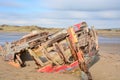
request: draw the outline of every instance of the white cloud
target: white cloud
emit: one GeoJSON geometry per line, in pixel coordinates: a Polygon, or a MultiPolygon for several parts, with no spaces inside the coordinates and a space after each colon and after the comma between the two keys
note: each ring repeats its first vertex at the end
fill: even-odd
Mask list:
{"type": "MultiPolygon", "coordinates": [[[[34,18],[41,18],[56,19],[82,19],[80,20],[87,19],[120,19],[120,11],[116,11],[113,10],[109,11],[58,11],[44,12],[30,15],[34,18]]],[[[30,16],[29,14],[28,16],[30,16]]]]}
{"type": "Polygon", "coordinates": [[[0,1],[0,7],[15,8],[18,8],[23,7],[23,4],[17,3],[16,1],[10,0],[2,0],[4,1],[0,1]]]}
{"type": "Polygon", "coordinates": [[[25,20],[10,20],[4,19],[0,19],[0,24],[4,24],[13,25],[19,25],[29,23],[25,20]]]}
{"type": "Polygon", "coordinates": [[[87,11],[90,10],[109,10],[118,9],[116,10],[120,9],[120,5],[119,7],[120,1],[116,0],[45,0],[42,5],[43,7],[51,9],[62,10],[84,10],[82,11],[87,10],[87,11]]]}
{"type": "Polygon", "coordinates": [[[118,23],[119,20],[120,22],[120,11],[99,11],[95,12],[85,11],[50,11],[52,12],[48,12],[46,13],[44,12],[36,14],[25,14],[27,15],[20,14],[22,15],[18,14],[13,14],[13,15],[9,13],[10,14],[1,13],[0,16],[1,17],[0,22],[2,24],[8,24],[23,25],[36,25],[46,27],[67,27],[80,22],[82,21],[86,21],[87,22],[91,25],[94,25],[95,24],[97,28],[104,27],[104,26],[107,27],[106,25],[112,26],[113,23],[113,26],[115,22],[116,24],[116,28],[120,26],[117,26],[117,24],[120,25],[120,23],[118,23]],[[116,23],[116,20],[118,20],[117,23],[116,23]]]}
{"type": "Polygon", "coordinates": [[[86,20],[89,26],[96,26],[94,27],[100,29],[111,28],[120,28],[120,20],[86,20]]]}
{"type": "MultiPolygon", "coordinates": [[[[35,0],[31,0],[28,4],[26,0],[25,4],[24,2],[13,2],[13,0],[9,3],[9,2],[3,3],[5,4],[0,4],[0,24],[7,24],[24,25],[37,25],[47,27],[67,27],[79,22],[84,21],[88,22],[88,24],[92,25],[96,24],[94,25],[98,28],[111,26],[112,27],[115,23],[115,27],[120,27],[116,25],[120,25],[119,20],[120,22],[120,1],[118,0],[35,0]],[[1,9],[1,5],[3,8],[3,6],[12,7],[12,9],[10,8],[5,10],[5,8],[3,9],[1,9]],[[20,6],[25,8],[17,9],[13,9],[13,7],[17,8],[15,7],[20,6]],[[38,4],[33,4],[33,2],[36,3],[38,4]],[[36,1],[38,2],[35,2],[36,1]]],[[[6,0],[9,1],[11,0],[6,0]]]]}
{"type": "Polygon", "coordinates": [[[107,19],[120,19],[120,11],[101,11],[98,13],[99,17],[100,17],[104,19],[104,18],[107,19]]]}

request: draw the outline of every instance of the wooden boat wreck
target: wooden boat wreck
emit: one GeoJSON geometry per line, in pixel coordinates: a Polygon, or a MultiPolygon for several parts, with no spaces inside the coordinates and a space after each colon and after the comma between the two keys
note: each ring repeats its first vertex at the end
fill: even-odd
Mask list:
{"type": "MultiPolygon", "coordinates": [[[[6,50],[6,54],[5,58],[7,58],[6,60],[10,60],[11,59],[18,62],[22,68],[23,67],[25,66],[25,58],[28,58],[24,56],[27,54],[25,53],[29,53],[32,58],[35,62],[38,67],[39,67],[38,72],[49,72],[47,73],[54,72],[64,72],[71,71],[77,68],[78,68],[82,75],[82,73],[86,74],[88,80],[90,80],[92,79],[90,74],[89,71],[90,66],[94,63],[99,60],[98,51],[98,41],[96,32],[92,26],[91,30],[87,25],[86,22],[82,22],[82,23],[77,24],[70,27],[66,30],[66,29],[63,30],[53,34],[52,35],[46,32],[38,33],[33,34],[25,36],[19,40],[12,42],[8,47],[8,44],[5,50],[6,50]],[[8,57],[8,55],[10,56],[10,53],[12,56],[10,57],[8,57]]],[[[82,80],[86,80],[85,77],[81,77],[84,79],[82,80]]]]}

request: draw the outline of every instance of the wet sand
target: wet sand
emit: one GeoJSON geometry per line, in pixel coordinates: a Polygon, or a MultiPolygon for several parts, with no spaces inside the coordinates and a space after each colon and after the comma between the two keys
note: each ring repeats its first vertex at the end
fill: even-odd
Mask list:
{"type": "Polygon", "coordinates": [[[100,60],[90,68],[90,71],[93,77],[93,80],[120,80],[120,44],[100,44],[100,51],[99,52],[100,56],[100,60]]]}
{"type": "MultiPolygon", "coordinates": [[[[100,44],[100,49],[99,53],[100,55],[100,60],[90,68],[90,71],[93,77],[93,80],[120,80],[120,44],[100,44]]],[[[51,73],[40,73],[36,72],[36,71],[35,67],[34,62],[28,62],[29,65],[30,63],[30,65],[24,68],[15,68],[2,60],[2,57],[0,57],[0,80],[80,80],[79,77],[77,77],[73,75],[69,74],[65,74],[51,73]]]]}

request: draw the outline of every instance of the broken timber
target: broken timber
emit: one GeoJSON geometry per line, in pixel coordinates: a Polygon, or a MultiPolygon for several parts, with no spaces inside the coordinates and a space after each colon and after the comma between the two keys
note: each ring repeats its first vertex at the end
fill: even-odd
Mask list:
{"type": "MultiPolygon", "coordinates": [[[[96,31],[95,32],[94,28],[90,29],[88,27],[86,23],[87,22],[82,22],[82,23],[74,25],[67,30],[63,30],[52,35],[48,35],[50,34],[46,32],[41,33],[33,34],[29,36],[23,38],[17,41],[11,43],[11,45],[9,48],[11,52],[7,52],[7,54],[12,53],[10,54],[16,55],[17,60],[19,61],[20,65],[25,64],[17,54],[26,54],[20,51],[23,51],[28,52],[32,57],[35,62],[39,68],[38,72],[63,72],[75,69],[78,65],[81,72],[87,74],[88,78],[91,79],[91,76],[89,72],[89,68],[91,65],[91,64],[95,57],[98,57],[98,41],[96,31]]],[[[15,58],[14,56],[13,58],[15,58]]]]}

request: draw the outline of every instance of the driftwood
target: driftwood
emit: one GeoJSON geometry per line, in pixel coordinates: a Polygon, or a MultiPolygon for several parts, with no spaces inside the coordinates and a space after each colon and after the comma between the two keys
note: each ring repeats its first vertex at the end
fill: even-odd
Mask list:
{"type": "MultiPolygon", "coordinates": [[[[91,76],[89,72],[89,67],[90,63],[94,57],[95,56],[96,58],[98,51],[98,41],[96,32],[94,28],[90,29],[88,27],[86,23],[84,22],[81,23],[76,25],[75,25],[71,27],[67,30],[64,30],[56,33],[52,35],[49,35],[49,34],[45,32],[43,33],[39,33],[29,36],[23,38],[17,41],[13,42],[12,42],[10,47],[6,49],[7,53],[11,53],[14,55],[17,53],[21,54],[25,54],[23,53],[19,53],[22,51],[20,50],[26,51],[30,54],[37,65],[40,69],[39,72],[46,72],[48,71],[47,70],[43,68],[49,67],[50,69],[48,72],[52,72],[63,71],[70,69],[74,69],[77,66],[79,66],[80,72],[82,71],[83,72],[86,74],[87,74],[88,78],[91,79],[91,76]],[[11,52],[7,51],[7,49],[10,49],[11,52]],[[52,65],[52,67],[50,66],[48,65],[52,65]]],[[[17,60],[19,61],[20,65],[24,63],[23,60],[20,59],[19,55],[16,55],[17,60]]]]}

